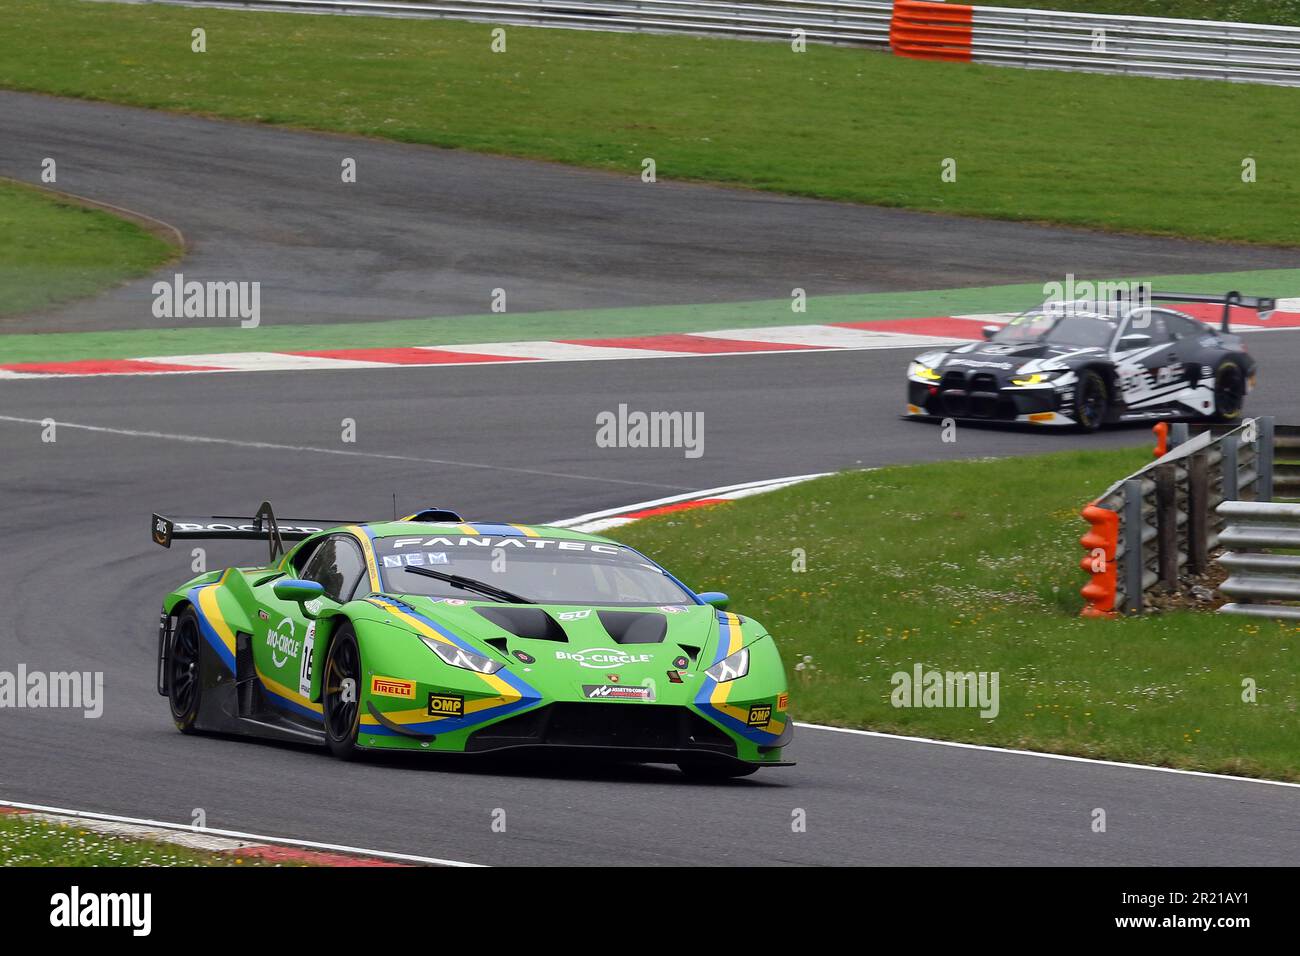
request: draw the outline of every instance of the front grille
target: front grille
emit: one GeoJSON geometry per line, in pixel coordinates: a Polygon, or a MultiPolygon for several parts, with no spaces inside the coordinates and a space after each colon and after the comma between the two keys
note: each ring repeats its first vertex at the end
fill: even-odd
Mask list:
{"type": "Polygon", "coordinates": [[[520,746],[549,746],[662,751],[701,750],[735,756],[735,746],[731,738],[712,724],[685,707],[634,703],[565,702],[552,704],[499,722],[472,734],[467,742],[466,751],[477,752],[520,746]]]}

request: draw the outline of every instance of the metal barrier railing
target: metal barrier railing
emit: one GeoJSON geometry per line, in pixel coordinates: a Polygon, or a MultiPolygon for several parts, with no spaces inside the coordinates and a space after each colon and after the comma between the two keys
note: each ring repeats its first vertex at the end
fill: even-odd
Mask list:
{"type": "Polygon", "coordinates": [[[409,3],[402,0],[142,0],[186,5],[423,18],[442,18],[605,31],[674,32],[789,40],[798,29],[807,41],[891,49],[900,54],[924,58],[966,60],[994,65],[1177,78],[1200,78],[1300,87],[1300,27],[1108,15],[893,0],[751,0],[448,0],[409,3]]]}
{"type": "Polygon", "coordinates": [[[1226,431],[1206,430],[1191,436],[1187,424],[1175,424],[1170,430],[1169,450],[1161,457],[1113,485],[1082,512],[1093,528],[1080,542],[1089,553],[1081,564],[1093,576],[1083,592],[1088,602],[1084,615],[1099,616],[1120,612],[1141,613],[1147,605],[1147,594],[1157,587],[1176,592],[1181,590],[1186,576],[1204,574],[1211,566],[1211,553],[1221,546],[1224,527],[1220,506],[1226,501],[1271,501],[1273,489],[1274,420],[1270,417],[1248,420],[1226,431]]]}
{"type": "Polygon", "coordinates": [[[1300,503],[1224,501],[1216,510],[1226,524],[1220,538],[1222,545],[1233,549],[1222,554],[1217,561],[1229,576],[1219,586],[1219,592],[1234,600],[1219,607],[1221,613],[1300,621],[1300,553],[1276,553],[1280,551],[1300,552],[1300,503]]]}

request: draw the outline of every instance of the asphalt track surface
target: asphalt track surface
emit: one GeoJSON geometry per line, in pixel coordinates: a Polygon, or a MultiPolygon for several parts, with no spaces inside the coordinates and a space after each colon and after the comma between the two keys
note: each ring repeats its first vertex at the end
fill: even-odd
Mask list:
{"type": "MultiPolygon", "coordinates": [[[[487,313],[493,288],[504,288],[511,312],[786,298],[796,286],[811,295],[984,286],[1075,274],[1081,278],[1211,272],[1295,266],[1295,251],[1128,237],[805,200],[751,191],[676,183],[461,152],[240,124],[0,91],[0,175],[36,183],[45,157],[58,161],[57,188],[161,219],[184,232],[192,250],[180,267],[188,281],[261,281],[263,324],[330,322],[487,313]],[[343,157],[356,158],[358,182],[344,185],[339,177],[343,157]]],[[[78,303],[35,318],[0,318],[0,331],[67,331],[151,326],[152,279],[127,284],[88,307],[78,303]]]]}
{"type": "MultiPolygon", "coordinates": [[[[933,426],[898,420],[902,351],[785,354],[537,365],[0,382],[0,506],[6,546],[0,552],[5,607],[0,616],[0,669],[104,671],[106,708],[97,721],[69,711],[0,710],[0,795],[9,800],[184,822],[202,807],[210,826],[480,863],[1117,864],[1288,864],[1300,859],[1298,789],[802,729],[788,753],[799,765],[720,785],[687,784],[671,767],[605,768],[420,758],[345,765],[312,748],[177,734],[154,687],[157,609],[163,591],[190,575],[189,549],[159,550],[145,535],[149,512],[243,512],[269,497],[283,513],[365,518],[387,516],[394,491],[401,507],[454,506],[473,518],[542,521],[699,488],[818,470],[1146,441],[1146,431],[1130,429],[1085,438],[1064,433],[965,428],[947,445],[933,426]],[[594,416],[621,402],[633,408],[705,411],[705,453],[692,461],[678,451],[597,449],[594,416]],[[61,421],[54,443],[42,442],[39,420],[61,421]],[[357,421],[356,445],[339,441],[343,418],[357,421]],[[1091,813],[1106,808],[1108,833],[1091,833],[1091,813]],[[806,813],[807,832],[791,832],[792,813],[806,813]],[[490,828],[497,808],[506,810],[506,833],[490,828]]],[[[1300,335],[1270,331],[1254,336],[1263,384],[1249,410],[1300,421],[1300,401],[1290,376],[1300,362],[1300,335]]],[[[153,168],[131,172],[127,165],[74,189],[127,205],[170,191],[153,168]]],[[[48,102],[102,121],[103,132],[145,120],[132,111],[48,102]]],[[[210,545],[209,566],[249,561],[260,553],[257,544],[210,545]]],[[[189,202],[219,236],[221,194],[199,190],[189,202]]],[[[196,178],[239,162],[219,152],[193,155],[196,178]]],[[[231,137],[268,136],[291,151],[301,134],[237,127],[231,137]]],[[[351,214],[330,206],[314,215],[341,228],[351,214]]],[[[175,142],[208,122],[179,119],[175,142]]],[[[538,177],[590,175],[541,166],[538,177]]],[[[311,210],[287,207],[284,213],[306,221],[311,210]]],[[[965,255],[996,255],[994,241],[965,255]]],[[[1166,271],[1192,271],[1196,256],[1166,271]]]]}

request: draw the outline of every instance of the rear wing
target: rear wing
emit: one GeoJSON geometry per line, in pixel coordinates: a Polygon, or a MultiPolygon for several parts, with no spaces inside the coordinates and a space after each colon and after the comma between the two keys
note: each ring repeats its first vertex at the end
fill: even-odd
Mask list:
{"type": "Polygon", "coordinates": [[[1159,293],[1153,292],[1150,296],[1152,301],[1187,303],[1221,304],[1223,308],[1220,330],[1225,333],[1230,332],[1230,315],[1232,307],[1254,309],[1262,321],[1266,321],[1276,309],[1276,300],[1272,298],[1246,296],[1235,291],[1220,295],[1208,294],[1159,293]]]}
{"type": "Polygon", "coordinates": [[[151,535],[154,543],[169,549],[173,540],[190,539],[219,540],[267,540],[270,556],[269,563],[274,563],[284,550],[284,542],[297,542],[321,531],[358,522],[345,520],[276,519],[269,502],[263,502],[253,517],[220,516],[204,517],[167,517],[154,513],[151,518],[151,535]]]}

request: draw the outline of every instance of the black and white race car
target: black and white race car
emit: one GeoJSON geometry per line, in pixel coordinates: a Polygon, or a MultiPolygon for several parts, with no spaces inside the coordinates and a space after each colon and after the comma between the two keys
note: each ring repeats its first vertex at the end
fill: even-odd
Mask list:
{"type": "Polygon", "coordinates": [[[1148,295],[1148,302],[1209,302],[1223,305],[1222,326],[1217,330],[1174,308],[1113,302],[1053,302],[1015,316],[1004,326],[984,326],[985,341],[919,355],[907,370],[907,417],[946,418],[1072,426],[1091,431],[1114,422],[1189,418],[1231,420],[1241,416],[1245,397],[1255,384],[1256,364],[1239,337],[1229,330],[1229,313],[1234,306],[1256,310],[1263,319],[1274,310],[1274,300],[1231,293],[1220,296],[1162,293],[1148,295]]]}

